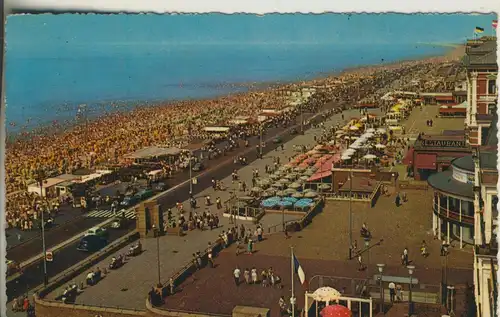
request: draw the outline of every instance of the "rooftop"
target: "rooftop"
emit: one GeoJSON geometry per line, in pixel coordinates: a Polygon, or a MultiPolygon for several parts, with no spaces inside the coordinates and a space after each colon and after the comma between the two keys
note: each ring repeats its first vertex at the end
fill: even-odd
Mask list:
{"type": "Polygon", "coordinates": [[[456,195],[457,196],[473,199],[473,184],[463,183],[454,179],[452,175],[452,170],[448,170],[440,173],[433,174],[429,176],[428,181],[429,185],[439,191],[456,195]]]}

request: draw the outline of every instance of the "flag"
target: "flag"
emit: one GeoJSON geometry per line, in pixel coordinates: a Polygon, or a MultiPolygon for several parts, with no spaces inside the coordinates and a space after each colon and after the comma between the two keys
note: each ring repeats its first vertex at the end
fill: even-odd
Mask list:
{"type": "Polygon", "coordinates": [[[493,20],[492,23],[492,27],[496,29],[498,25],[498,20],[493,20]]]}
{"type": "Polygon", "coordinates": [[[294,269],[302,285],[302,286],[306,287],[307,286],[307,282],[304,270],[302,268],[298,260],[295,256],[293,253],[293,255],[294,269]]]}
{"type": "Polygon", "coordinates": [[[480,27],[477,27],[476,25],[475,30],[474,32],[477,33],[483,33],[484,31],[484,29],[480,27]]]}

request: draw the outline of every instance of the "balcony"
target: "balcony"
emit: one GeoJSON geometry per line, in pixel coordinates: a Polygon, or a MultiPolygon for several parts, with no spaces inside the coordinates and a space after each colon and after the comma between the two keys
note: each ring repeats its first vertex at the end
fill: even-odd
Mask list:
{"type": "Polygon", "coordinates": [[[436,202],[434,202],[434,212],[441,218],[448,219],[455,222],[460,223],[462,223],[470,225],[474,225],[474,217],[462,214],[461,217],[461,222],[460,219],[460,212],[457,210],[453,210],[451,209],[449,210],[442,206],[440,208],[436,202]]]}

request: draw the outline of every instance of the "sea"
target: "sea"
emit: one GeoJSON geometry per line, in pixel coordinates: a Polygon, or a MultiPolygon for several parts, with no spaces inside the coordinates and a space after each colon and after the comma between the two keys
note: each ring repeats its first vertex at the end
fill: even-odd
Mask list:
{"type": "Polygon", "coordinates": [[[245,91],[253,84],[281,83],[305,80],[341,71],[347,68],[443,54],[452,47],[448,44],[459,44],[470,38],[475,27],[482,25],[486,31],[496,15],[408,15],[394,14],[372,15],[368,14],[350,15],[331,14],[317,15],[290,14],[257,16],[248,14],[236,15],[211,14],[169,15],[74,15],[70,14],[48,15],[21,15],[8,17],[6,28],[6,124],[8,133],[15,133],[40,127],[80,120],[83,112],[88,117],[98,116],[114,111],[127,111],[137,106],[154,105],[162,101],[207,98],[245,91]]]}

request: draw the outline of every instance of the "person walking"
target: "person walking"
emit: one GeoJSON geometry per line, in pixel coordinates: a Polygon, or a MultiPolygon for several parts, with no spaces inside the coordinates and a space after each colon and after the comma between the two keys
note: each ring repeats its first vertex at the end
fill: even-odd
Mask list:
{"type": "Polygon", "coordinates": [[[240,283],[240,279],[241,271],[238,266],[237,266],[233,272],[234,282],[235,280],[235,285],[238,287],[240,283]]]}
{"type": "Polygon", "coordinates": [[[395,203],[396,207],[399,207],[401,202],[401,199],[399,194],[398,192],[395,199],[395,203]]]}
{"type": "Polygon", "coordinates": [[[390,282],[389,284],[389,288],[390,298],[391,303],[394,303],[396,294],[396,286],[394,282],[390,282]]]}

